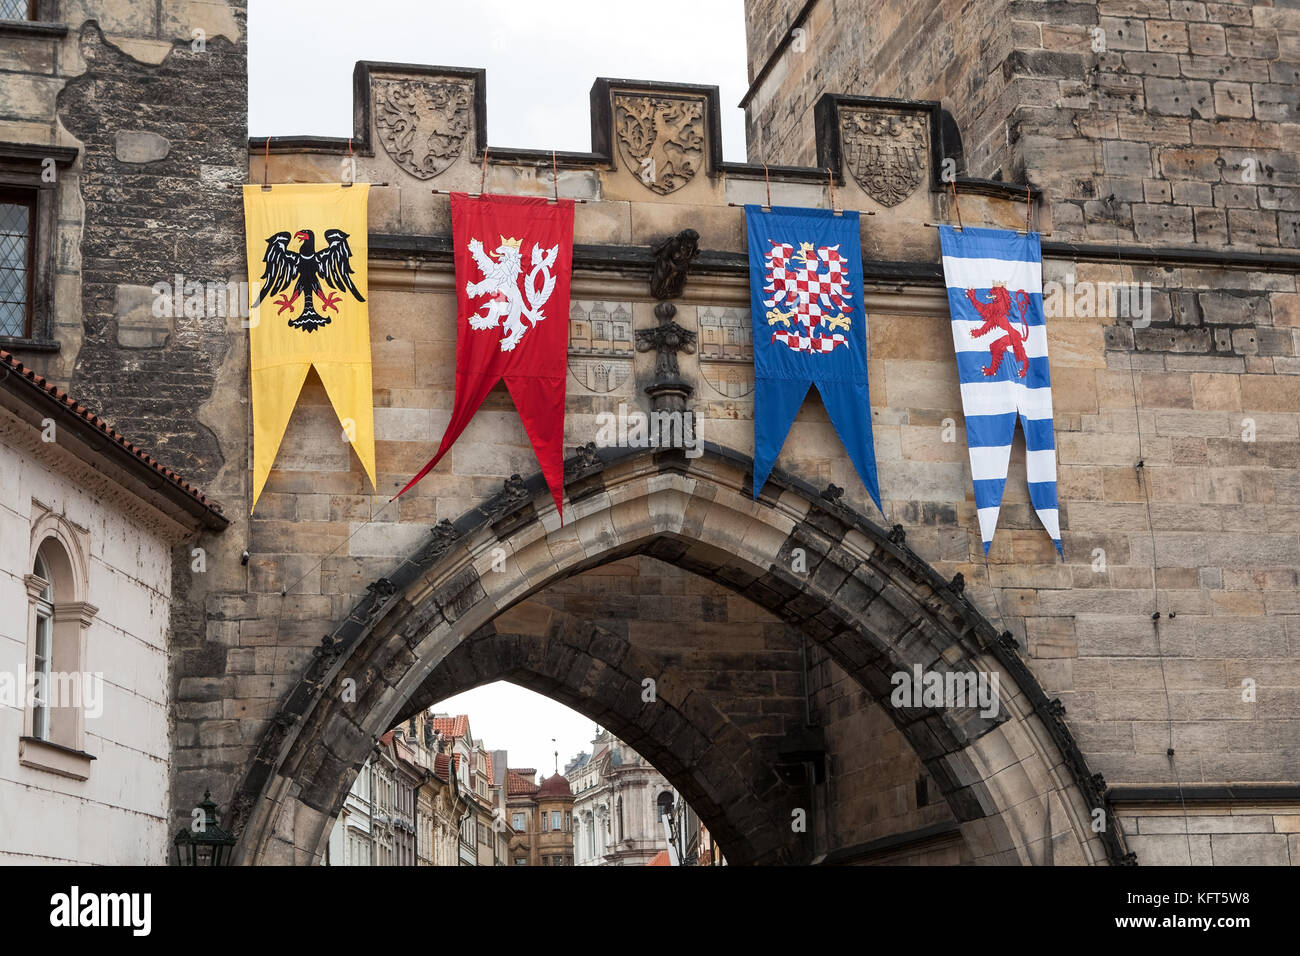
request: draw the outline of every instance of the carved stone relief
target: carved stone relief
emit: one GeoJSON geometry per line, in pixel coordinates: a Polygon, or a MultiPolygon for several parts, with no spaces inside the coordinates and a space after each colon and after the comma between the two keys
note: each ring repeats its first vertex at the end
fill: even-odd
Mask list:
{"type": "Polygon", "coordinates": [[[662,196],[673,192],[691,180],[702,164],[704,152],[704,100],[616,94],[614,98],[614,129],[620,156],[632,173],[650,190],[662,196]]]}
{"type": "Polygon", "coordinates": [[[632,370],[634,353],[632,304],[586,300],[574,300],[571,305],[568,362],[569,370],[580,385],[589,391],[603,393],[614,391],[626,381],[632,370]]]}
{"type": "Polygon", "coordinates": [[[845,164],[859,185],[874,199],[883,205],[891,207],[899,204],[915,190],[925,176],[929,143],[928,121],[923,114],[883,110],[843,109],[840,116],[842,149],[845,164]]]}
{"type": "Polygon", "coordinates": [[[739,398],[750,394],[754,387],[753,355],[751,318],[748,310],[741,308],[702,306],[697,311],[697,322],[699,330],[699,345],[698,356],[701,375],[714,391],[727,398],[739,398]]]}
{"type": "Polygon", "coordinates": [[[466,80],[441,79],[429,80],[375,78],[372,82],[376,136],[394,161],[403,169],[419,179],[431,179],[446,170],[460,154],[471,127],[470,115],[473,98],[472,83],[466,80]]]}

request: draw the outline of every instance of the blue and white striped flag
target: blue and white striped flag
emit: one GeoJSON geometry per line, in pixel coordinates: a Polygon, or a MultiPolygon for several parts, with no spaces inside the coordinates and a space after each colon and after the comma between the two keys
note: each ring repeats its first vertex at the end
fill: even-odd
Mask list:
{"type": "Polygon", "coordinates": [[[1030,498],[1043,525],[1063,558],[1059,527],[1051,390],[1042,294],[1041,242],[1038,233],[968,227],[961,231],[943,225],[940,234],[953,337],[960,380],[976,506],[984,551],[987,556],[995,530],[1003,496],[1017,415],[1025,435],[1027,476],[1030,498]]]}

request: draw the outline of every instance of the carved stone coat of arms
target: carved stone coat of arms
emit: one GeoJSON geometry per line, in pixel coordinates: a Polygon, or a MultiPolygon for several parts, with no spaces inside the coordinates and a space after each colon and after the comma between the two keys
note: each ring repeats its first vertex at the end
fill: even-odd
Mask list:
{"type": "Polygon", "coordinates": [[[406,79],[375,79],[372,83],[374,102],[374,119],[377,137],[393,160],[403,169],[419,179],[431,179],[446,170],[460,154],[470,128],[470,111],[473,97],[472,84],[467,81],[447,80],[425,81],[406,79]]]}
{"type": "Polygon", "coordinates": [[[841,113],[841,139],[844,161],[856,181],[873,199],[885,206],[896,206],[908,197],[921,182],[927,165],[928,133],[926,121],[922,115],[886,111],[846,110],[841,113]]]}
{"type": "Polygon", "coordinates": [[[664,196],[682,187],[695,175],[703,161],[704,137],[703,130],[704,100],[634,95],[615,95],[614,100],[614,129],[621,158],[634,175],[653,192],[664,196]]]}

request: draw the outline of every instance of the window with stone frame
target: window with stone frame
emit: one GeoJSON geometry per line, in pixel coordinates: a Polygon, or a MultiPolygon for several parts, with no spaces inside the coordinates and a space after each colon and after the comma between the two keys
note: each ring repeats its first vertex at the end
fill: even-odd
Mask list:
{"type": "Polygon", "coordinates": [[[77,156],[77,149],[0,142],[0,347],[13,351],[57,350],[54,332],[54,279],[56,274],[58,179],[77,156]]]}
{"type": "Polygon", "coordinates": [[[76,779],[88,778],[93,757],[84,751],[86,706],[96,701],[102,704],[102,675],[90,675],[85,668],[87,632],[98,609],[83,600],[88,583],[83,542],[84,531],[54,515],[45,512],[34,524],[32,568],[25,581],[28,597],[27,699],[18,759],[22,765],[47,770],[76,779]]]}
{"type": "Polygon", "coordinates": [[[32,323],[34,272],[34,232],[36,201],[35,191],[12,188],[0,188],[0,336],[15,338],[30,338],[32,323]]]}
{"type": "Polygon", "coordinates": [[[0,20],[37,20],[37,0],[0,0],[0,20]]]}

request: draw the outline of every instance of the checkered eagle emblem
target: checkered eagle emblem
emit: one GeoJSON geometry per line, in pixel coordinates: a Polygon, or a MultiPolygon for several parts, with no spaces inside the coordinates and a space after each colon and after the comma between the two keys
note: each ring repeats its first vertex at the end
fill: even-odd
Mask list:
{"type": "Polygon", "coordinates": [[[763,291],[772,297],[763,299],[768,326],[786,326],[773,332],[771,342],[779,341],[793,351],[827,355],[839,346],[848,344],[846,333],[851,327],[851,303],[849,263],[839,252],[839,245],[816,247],[804,241],[796,251],[791,243],[781,243],[768,239],[771,248],[765,255],[766,273],[763,291]]]}

